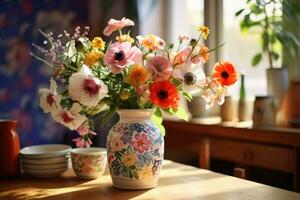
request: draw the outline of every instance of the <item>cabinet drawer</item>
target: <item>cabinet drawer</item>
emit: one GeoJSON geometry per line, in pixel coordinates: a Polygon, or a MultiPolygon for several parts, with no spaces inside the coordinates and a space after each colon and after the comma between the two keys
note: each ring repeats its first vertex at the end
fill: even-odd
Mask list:
{"type": "Polygon", "coordinates": [[[252,143],[241,142],[222,140],[210,140],[210,149],[211,157],[240,163],[255,166],[287,172],[294,172],[295,160],[294,152],[292,148],[288,148],[280,147],[269,145],[256,144],[252,143]]]}

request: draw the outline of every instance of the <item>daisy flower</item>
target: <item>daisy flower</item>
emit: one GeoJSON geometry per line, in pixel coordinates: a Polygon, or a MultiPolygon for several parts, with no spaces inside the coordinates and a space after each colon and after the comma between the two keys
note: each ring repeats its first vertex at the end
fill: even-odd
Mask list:
{"type": "Polygon", "coordinates": [[[127,18],[124,17],[120,20],[110,19],[108,22],[108,23],[103,32],[104,35],[107,36],[111,35],[112,33],[113,32],[117,30],[121,29],[127,26],[134,26],[134,22],[131,20],[127,18]]]}
{"type": "Polygon", "coordinates": [[[220,62],[215,64],[212,74],[213,79],[215,80],[223,86],[228,86],[232,85],[237,81],[238,77],[235,67],[230,63],[228,62],[220,62]]]}
{"type": "Polygon", "coordinates": [[[154,56],[152,57],[151,57],[147,60],[146,67],[151,73],[152,77],[154,80],[155,81],[167,80],[170,76],[172,73],[172,66],[170,62],[167,57],[161,56],[154,56]]]}
{"type": "Polygon", "coordinates": [[[188,62],[188,63],[183,64],[175,68],[173,72],[173,76],[174,78],[182,81],[183,82],[184,90],[189,92],[191,93],[195,93],[200,88],[203,83],[205,83],[206,77],[204,72],[202,68],[199,64],[193,64],[192,62],[188,62]]]}
{"type": "Polygon", "coordinates": [[[203,34],[203,38],[206,39],[207,39],[207,38],[209,34],[209,28],[205,26],[199,26],[197,30],[203,34]]]}
{"type": "Polygon", "coordinates": [[[175,85],[168,80],[166,80],[162,81],[154,82],[150,87],[150,94],[149,98],[151,102],[160,107],[164,109],[172,108],[176,109],[178,107],[180,99],[180,97],[175,85]]]}
{"type": "Polygon", "coordinates": [[[93,48],[97,48],[101,50],[104,50],[105,46],[106,43],[105,43],[101,37],[95,37],[92,41],[92,46],[93,48]]]}
{"type": "Polygon", "coordinates": [[[134,46],[132,48],[132,46],[130,42],[126,42],[118,43],[120,42],[116,42],[112,44],[110,48],[107,52],[104,57],[104,64],[108,66],[113,74],[121,73],[125,67],[131,65],[136,64],[140,64],[142,61],[142,54],[141,50],[134,46]]]}
{"type": "Polygon", "coordinates": [[[79,128],[81,124],[85,122],[86,121],[86,117],[84,115],[80,114],[80,112],[82,109],[82,108],[78,103],[74,103],[70,109],[65,108],[61,108],[60,104],[58,107],[58,109],[56,112],[52,113],[52,117],[54,120],[55,121],[62,124],[67,127],[71,130],[75,130],[79,128]]]}
{"type": "Polygon", "coordinates": [[[77,101],[83,105],[90,107],[96,106],[100,100],[104,98],[108,92],[107,86],[103,83],[103,81],[93,76],[89,68],[85,65],[83,65],[80,71],[76,73],[72,74],[72,75],[69,80],[69,85],[68,92],[70,96],[71,96],[73,100],[77,101]]]}
{"type": "Polygon", "coordinates": [[[52,79],[50,81],[50,89],[43,88],[39,90],[40,96],[40,106],[43,110],[44,113],[48,113],[57,110],[57,105],[59,105],[62,97],[56,93],[57,86],[56,82],[52,79]]]}

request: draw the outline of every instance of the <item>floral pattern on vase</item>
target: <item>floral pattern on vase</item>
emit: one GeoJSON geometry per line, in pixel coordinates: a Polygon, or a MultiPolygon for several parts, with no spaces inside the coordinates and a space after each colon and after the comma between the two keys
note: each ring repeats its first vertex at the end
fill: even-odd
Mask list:
{"type": "MultiPolygon", "coordinates": [[[[111,130],[108,136],[107,145],[108,157],[108,161],[113,182],[116,187],[128,189],[142,189],[155,187],[157,182],[162,163],[164,151],[164,143],[163,138],[158,128],[151,122],[150,118],[151,114],[148,119],[138,118],[138,117],[134,120],[127,121],[126,118],[119,121],[111,130]],[[122,178],[122,182],[118,181],[122,178]]],[[[148,112],[141,110],[136,110],[136,112],[148,112]]]]}

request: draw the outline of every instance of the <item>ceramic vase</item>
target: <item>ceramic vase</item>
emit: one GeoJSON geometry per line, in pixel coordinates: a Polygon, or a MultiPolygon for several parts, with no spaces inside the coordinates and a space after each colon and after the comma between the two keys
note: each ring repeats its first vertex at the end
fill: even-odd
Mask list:
{"type": "Polygon", "coordinates": [[[0,134],[1,138],[0,143],[0,177],[15,177],[20,175],[20,149],[19,138],[16,132],[17,122],[16,120],[0,120],[0,134]]]}
{"type": "Polygon", "coordinates": [[[151,121],[152,110],[130,109],[118,111],[120,118],[119,122],[113,126],[109,133],[107,141],[107,152],[109,168],[113,184],[115,187],[125,189],[147,189],[156,187],[162,165],[164,153],[164,141],[159,129],[151,121]]]}
{"type": "Polygon", "coordinates": [[[267,86],[268,94],[272,96],[273,96],[273,99],[276,112],[281,106],[286,89],[287,90],[289,82],[288,79],[288,72],[286,68],[275,68],[271,69],[267,69],[267,86]]]}

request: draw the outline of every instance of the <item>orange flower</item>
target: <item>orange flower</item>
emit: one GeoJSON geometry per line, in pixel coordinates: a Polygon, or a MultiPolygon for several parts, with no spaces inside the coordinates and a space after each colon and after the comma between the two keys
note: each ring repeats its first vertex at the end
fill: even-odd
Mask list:
{"type": "Polygon", "coordinates": [[[192,58],[192,62],[195,63],[195,64],[200,62],[201,60],[203,63],[207,63],[207,62],[209,58],[209,51],[208,47],[205,46],[205,44],[202,44],[198,47],[200,48],[198,53],[192,58]]]}
{"type": "Polygon", "coordinates": [[[175,85],[168,80],[166,80],[162,81],[154,82],[150,87],[150,101],[160,107],[164,109],[172,108],[176,109],[178,107],[180,99],[180,97],[175,85]]]}
{"type": "Polygon", "coordinates": [[[144,84],[149,78],[150,76],[150,74],[143,66],[136,64],[130,70],[126,78],[125,77],[125,82],[129,83],[131,85],[136,88],[137,87],[144,84]]]}
{"type": "Polygon", "coordinates": [[[206,39],[207,39],[207,38],[209,34],[209,28],[205,26],[199,26],[197,30],[203,34],[203,38],[206,39]]]}
{"type": "Polygon", "coordinates": [[[102,57],[103,57],[103,54],[102,53],[92,52],[87,54],[86,54],[84,58],[84,64],[88,65],[90,68],[94,63],[95,65],[96,61],[102,57]]]}
{"type": "Polygon", "coordinates": [[[229,86],[234,84],[237,80],[237,73],[235,68],[232,64],[228,62],[222,62],[224,63],[219,62],[221,63],[216,63],[216,65],[214,67],[212,74],[213,79],[217,81],[219,83],[224,86],[229,86]]]}

